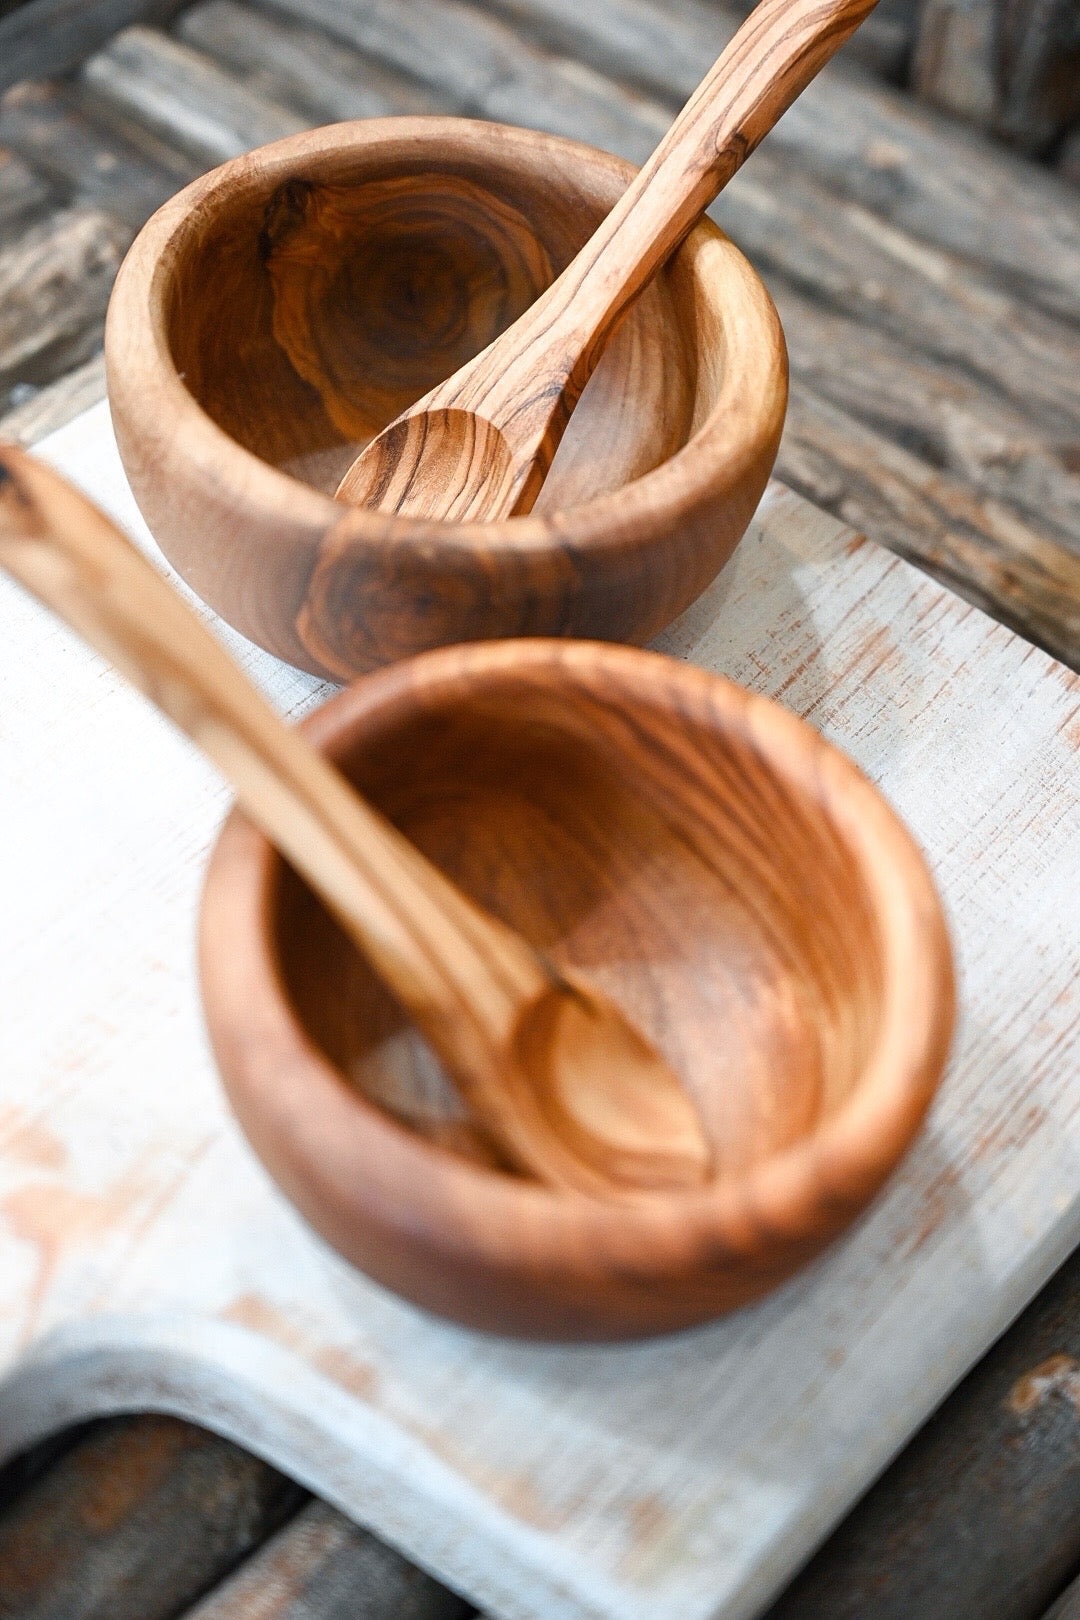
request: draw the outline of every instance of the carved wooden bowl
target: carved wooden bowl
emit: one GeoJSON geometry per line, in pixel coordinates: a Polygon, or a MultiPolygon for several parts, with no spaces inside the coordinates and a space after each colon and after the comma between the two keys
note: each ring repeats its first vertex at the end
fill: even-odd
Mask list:
{"type": "Polygon", "coordinates": [[[950,953],[939,902],[922,858],[903,826],[853,764],[785,710],[703,671],[634,648],[529,640],[443,649],[382,672],[342,693],[306,722],[308,734],[440,865],[483,904],[607,991],[655,1041],[695,1095],[714,1149],[716,1176],[705,1189],[611,1203],[551,1190],[503,1169],[467,1120],[432,1057],[324,909],[239,812],[230,818],[211,863],[202,918],[201,971],[209,1029],[231,1101],[251,1142],[281,1187],[331,1245],[381,1282],[435,1311],[492,1331],[555,1338],[623,1337],[668,1330],[709,1318],[771,1289],[845,1227],[875,1194],[916,1133],[943,1071],[954,1017],[950,953]]]}
{"type": "Polygon", "coordinates": [[[576,635],[644,642],[685,609],[730,556],[758,502],[776,454],[786,402],[786,356],[777,314],[752,267],[712,223],[702,222],[622,324],[585,392],[533,513],[489,524],[430,523],[342,507],[330,494],[357,451],[394,416],[510,324],[573,256],[627,184],[631,167],[592,148],[533,132],[442,117],[341,124],[278,142],[219,168],[182,191],[148,222],[128,256],[113,294],[106,339],[110,397],[120,451],[137,500],[163,550],[196,591],[237,628],[291,663],[339,680],[436,644],[513,635],[576,635]]]}

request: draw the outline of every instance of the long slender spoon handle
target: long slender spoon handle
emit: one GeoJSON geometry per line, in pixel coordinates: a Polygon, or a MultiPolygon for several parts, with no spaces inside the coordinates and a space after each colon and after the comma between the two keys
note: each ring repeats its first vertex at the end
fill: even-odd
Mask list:
{"type": "Polygon", "coordinates": [[[762,0],[741,26],[629,187],[567,270],[520,321],[512,365],[494,367],[489,375],[474,374],[461,406],[503,423],[508,400],[528,398],[531,378],[550,369],[552,356],[565,355],[565,376],[557,428],[558,439],[617,321],[768,132],[876,4],[878,0],[762,0]]]}
{"type": "MultiPolygon", "coordinates": [[[[664,262],[777,121],[875,6],[878,0],[762,0],[738,30],[639,173],[594,234],[586,253],[578,255],[544,322],[560,339],[586,331],[601,348],[613,323],[664,262]]],[[[578,365],[591,372],[590,356],[584,353],[578,365]]]]}
{"type": "Polygon", "coordinates": [[[474,906],[391,825],[356,794],[335,769],[280,719],[180,595],[109,519],[43,463],[6,445],[0,449],[0,563],[98,649],[180,727],[229,779],[243,808],[329,903],[427,1033],[437,1025],[440,1045],[460,1055],[476,1042],[502,1039],[521,999],[548,981],[542,962],[517,936],[474,906]],[[448,1018],[454,1033],[441,1033],[448,1018]]]}
{"type": "MultiPolygon", "coordinates": [[[[245,810],[326,902],[409,1012],[453,1074],[471,1107],[512,1161],[549,1181],[596,1191],[604,1187],[605,1142],[593,1140],[569,1107],[561,1136],[531,1097],[526,1077],[507,1072],[520,1041],[523,1012],[579,996],[525,940],[469,900],[274,712],[188,605],[109,519],[46,465],[11,446],[0,445],[0,563],[134,682],[221,768],[245,810]]],[[[612,1163],[618,1169],[619,1120],[613,1114],[612,1163]]]]}
{"type": "Polygon", "coordinates": [[[338,487],[337,496],[392,509],[405,509],[411,467],[433,449],[421,434],[412,445],[405,432],[409,421],[434,412],[467,412],[479,419],[470,456],[498,490],[489,511],[474,494],[469,515],[505,515],[530,511],[575,406],[617,321],[766,134],[876,4],[878,0],[762,0],[738,30],[633,182],[570,265],[518,321],[451,379],[439,385],[385,433],[398,435],[391,450],[399,465],[397,480],[382,488],[372,446],[358,457],[338,487]],[[496,451],[510,457],[510,471],[499,468],[496,451]],[[497,425],[498,434],[484,433],[487,422],[497,425]]]}

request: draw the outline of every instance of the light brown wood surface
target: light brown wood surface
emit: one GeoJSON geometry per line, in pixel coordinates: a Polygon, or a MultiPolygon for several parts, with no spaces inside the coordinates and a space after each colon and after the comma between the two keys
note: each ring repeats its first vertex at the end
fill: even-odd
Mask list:
{"type": "Polygon", "coordinates": [[[274,858],[262,837],[239,815],[230,822],[212,862],[204,906],[201,956],[204,998],[213,1044],[236,1112],[269,1170],[328,1241],[379,1280],[437,1311],[492,1330],[545,1337],[617,1337],[664,1330],[707,1318],[770,1289],[845,1226],[877,1190],[912,1138],[942,1073],[953,1019],[950,956],[940,909],[923,862],[900,823],[846,759],[787,713],[712,675],[632,649],[545,640],[446,649],[389,669],[341,694],[308,723],[308,734],[463,889],[572,972],[588,973],[652,1038],[691,1090],[710,1140],[715,1173],[708,1186],[620,1204],[564,1196],[478,1161],[460,1132],[461,1108],[374,977],[323,908],[274,858]]]}
{"type": "Polygon", "coordinates": [[[761,495],[777,449],[786,398],[786,361],[777,317],[760,281],[736,249],[708,223],[701,223],[628,314],[589,382],[533,514],[492,524],[438,523],[345,508],[331,494],[360,445],[510,324],[570,261],[626,187],[633,170],[604,154],[528,131],[433,117],[344,124],[294,137],[222,168],[179,194],[142,231],[116,284],[106,336],[111,408],[134,493],[163,549],[198,594],[244,633],[292,663],[339,680],[427,646],[501,635],[570,634],[639,641],[655,634],[701,591],[731,553],[761,495]]]}
{"type": "MultiPolygon", "coordinates": [[[[803,494],[907,555],[1067,662],[1077,662],[1076,591],[1066,581],[1078,543],[1075,378],[1078,197],[1052,174],[910,99],[832,63],[816,78],[713,207],[716,220],[756,263],[779,307],[791,351],[800,432],[781,445],[776,471],[803,494]],[[835,447],[838,432],[868,451],[855,482],[835,447]]],[[[563,0],[529,0],[497,14],[455,1],[305,0],[291,12],[236,0],[202,0],[176,18],[174,39],[148,28],[127,34],[97,58],[92,82],[21,87],[0,102],[0,140],[50,181],[52,213],[73,194],[135,226],[194,170],[188,147],[211,138],[221,159],[258,142],[266,109],[275,105],[313,123],[384,113],[452,110],[549,128],[642,162],[738,24],[730,9],[708,0],[595,0],[587,9],[563,0]],[[151,113],[139,101],[138,80],[173,86],[151,113]],[[265,112],[245,116],[231,90],[239,81],[265,112]]],[[[7,374],[19,400],[65,364],[74,344],[93,344],[104,310],[82,303],[73,316],[83,329],[7,374]]],[[[850,42],[856,46],[883,15],[881,4],[850,42]]],[[[31,300],[12,339],[40,318],[31,300]]],[[[45,422],[51,403],[42,397],[34,418],[45,422]]]]}
{"type": "MultiPolygon", "coordinates": [[[[841,320],[821,305],[832,283],[792,250],[787,271],[758,257],[785,324],[798,410],[790,413],[778,470],[821,504],[910,555],[946,562],[954,587],[1075,663],[1080,645],[1079,595],[1053,564],[1065,556],[1054,535],[1080,485],[1059,463],[1076,434],[1047,432],[1044,413],[1001,400],[992,378],[961,374],[953,361],[929,359],[915,329],[909,342],[904,309],[923,307],[931,284],[919,273],[894,278],[895,338],[876,326],[882,306],[863,303],[841,320]],[[1057,459],[1056,482],[1043,488],[1040,473],[1057,459]],[[947,484],[955,543],[939,497],[947,484]],[[798,380],[809,364],[814,391],[805,393],[798,380]],[[788,274],[805,280],[796,297],[788,274]],[[985,543],[988,523],[1001,539],[985,543]]],[[[994,234],[975,240],[978,258],[1000,246],[1028,255],[1013,291],[1023,289],[1053,237],[1051,174],[1021,162],[961,126],[831,65],[734,184],[729,232],[739,241],[737,193],[779,139],[786,162],[772,169],[766,186],[776,216],[762,243],[797,246],[807,216],[793,222],[786,195],[792,175],[827,157],[830,143],[846,147],[850,162],[831,171],[844,192],[870,198],[876,242],[890,230],[880,214],[895,205],[906,210],[907,228],[892,226],[899,251],[912,252],[911,219],[924,242],[963,219],[950,204],[959,190],[994,234]],[[829,80],[842,116],[812,120],[803,103],[824,96],[829,80]],[[1042,217],[1042,229],[1027,232],[1014,213],[1018,202],[1042,217]],[[891,119],[910,120],[899,140],[891,119]]],[[[674,65],[685,62],[684,80],[662,98],[676,106],[715,55],[731,10],[679,0],[596,0],[587,8],[572,0],[522,0],[504,34],[519,85],[499,92],[520,109],[503,115],[522,122],[564,116],[583,139],[612,144],[588,129],[588,96],[598,109],[632,99],[614,79],[663,87],[674,65]],[[547,36],[559,64],[578,72],[575,110],[519,87],[542,18],[554,16],[547,36]],[[599,60],[598,39],[604,28],[622,54],[599,60]],[[633,32],[639,16],[651,31],[633,32]],[[691,32],[701,14],[702,40],[691,32]],[[577,30],[570,44],[563,23],[577,30]]],[[[425,93],[434,105],[441,90],[406,80],[323,30],[351,26],[370,7],[303,4],[308,26],[235,0],[209,0],[182,13],[175,27],[195,59],[214,61],[270,101],[293,107],[311,122],[422,108],[425,93]]],[[[93,187],[103,210],[130,216],[136,228],[167,193],[141,201],[134,150],[101,142],[102,125],[88,117],[84,83],[24,87],[0,108],[0,143],[21,145],[31,170],[55,183],[48,209],[55,215],[61,197],[93,187]]],[[[157,136],[159,152],[178,153],[188,130],[216,119],[217,82],[192,80],[190,99],[172,98],[157,136]]],[[[880,275],[880,266],[860,263],[858,238],[838,216],[840,200],[819,192],[818,237],[848,256],[852,285],[880,275]]],[[[11,422],[11,435],[47,431],[76,413],[75,396],[61,383],[29,400],[11,422]]],[[[972,1566],[950,1567],[956,1615],[1007,1612],[1008,1582],[964,1605],[964,1574],[979,1565],[975,1548],[972,1566]]],[[[431,66],[448,72],[453,51],[422,9],[393,2],[399,36],[417,20],[432,41],[431,66]]],[[[1014,1568],[1028,1570],[1055,1544],[1040,1522],[1024,1547],[1013,1535],[1014,1568]]],[[[96,99],[97,117],[120,107],[120,63],[96,99]]],[[[960,263],[935,295],[956,312],[966,266],[960,263]]],[[[918,1553],[885,1578],[891,1588],[917,1577],[918,1553]]],[[[13,375],[23,401],[43,373],[18,368],[13,375]]],[[[862,47],[885,9],[882,4],[842,53],[862,47]]],[[[832,1592],[859,1607],[840,1568],[832,1592]]],[[[146,29],[139,37],[148,57],[163,37],[146,29]]],[[[134,76],[143,65],[128,51],[122,73],[134,76]]],[[[985,1556],[1009,1559],[1007,1535],[985,1556]]],[[[65,364],[63,347],[47,353],[52,368],[65,364]]],[[[1046,1512],[1041,1486],[1030,1506],[1046,1512]]],[[[0,228],[5,256],[14,239],[0,228]]]]}
{"type": "MultiPolygon", "coordinates": [[[[7,1101],[19,1112],[3,1137],[10,1225],[3,1227],[7,1378],[1,1426],[12,1448],[99,1401],[161,1402],[219,1425],[424,1562],[491,1614],[622,1620],[748,1620],[1076,1239],[1075,908],[1069,909],[1076,680],[905,565],[775,488],[729,568],[663,645],[786,702],[859,760],[927,849],[956,940],[965,1012],[953,1065],[930,1123],[880,1197],[824,1256],[762,1304],[674,1340],[598,1349],[512,1344],[440,1323],[359,1274],[310,1234],[239,1137],[207,1053],[191,951],[203,865],[228,799],[216,772],[52,617],[6,583],[5,737],[14,768],[0,771],[8,861],[5,883],[7,1101]],[[65,1157],[19,1160],[34,1121],[47,1121],[65,1157]],[[36,1334],[33,1377],[19,1375],[15,1355],[36,1334]],[[661,1503],[641,1530],[637,1503],[661,1503]]],[[[156,555],[124,481],[102,405],[46,449],[156,555]]],[[[328,693],[221,626],[226,642],[292,718],[328,693]]]]}
{"type": "Polygon", "coordinates": [[[545,955],[473,904],[277,716],[191,609],[111,521],[54,471],[13,446],[0,446],[0,563],[133,680],[221,769],[256,822],[310,882],[450,1067],[488,1144],[489,1153],[554,1185],[615,1197],[621,1189],[697,1187],[709,1174],[709,1154],[693,1102],[656,1051],[603,996],[554,968],[545,955]]]}
{"type": "Polygon", "coordinates": [[[917,42],[912,67],[912,89],[925,99],[998,135],[1025,152],[1052,156],[1055,143],[1080,119],[1080,37],[1075,0],[925,0],[920,12],[917,42]]]}
{"type": "Polygon", "coordinates": [[[909,1143],[942,1075],[952,1029],[953,989],[948,941],[933,884],[913,843],[870,785],[798,720],[720,680],[629,649],[529,641],[447,650],[345,694],[318,724],[365,797],[284,725],[169,584],[103,514],[49,467],[14,447],[0,448],[0,562],[139,685],[228,776],[249,814],[326,902],[325,912],[241,822],[209,882],[201,961],[210,1032],[241,1121],[270,1168],[307,1217],[350,1259],[410,1297],[473,1324],[542,1336],[625,1336],[696,1322],[768,1289],[842,1228],[874,1193],[909,1143]],[[404,1005],[449,1068],[470,1111],[466,1115],[399,1011],[404,1005]],[[607,1220],[619,1192],[640,1191],[607,1220]]]}
{"type": "Polygon", "coordinates": [[[574,260],[515,323],[461,369],[441,381],[369,444],[339,482],[337,497],[376,509],[424,518],[488,521],[532,511],[574,409],[612,333],[636,298],[773,125],[877,2],[869,0],[761,0],[690,99],[650,158],[574,260]]]}

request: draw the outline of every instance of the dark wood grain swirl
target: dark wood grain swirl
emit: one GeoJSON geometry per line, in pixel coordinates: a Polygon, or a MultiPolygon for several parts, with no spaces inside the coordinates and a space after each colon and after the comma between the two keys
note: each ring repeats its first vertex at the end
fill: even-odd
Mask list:
{"type": "Polygon", "coordinates": [[[107,331],[110,402],[125,468],[154,536],[192,587],[232,624],[290,662],[340,680],[426,646],[499,635],[574,634],[639,641],[654,635],[698,594],[730,555],[759,499],[777,450],[787,392],[783,341],[769,297],[742,255],[708,222],[700,224],[627,315],[586,387],[533,514],[492,524],[432,524],[342,507],[331,491],[364,442],[526,306],[572,259],[625,189],[633,169],[597,151],[536,133],[451,119],[400,119],[341,125],[295,137],[227,165],[180,193],[143,229],[118,278],[107,331]],[[405,267],[418,254],[412,280],[379,273],[380,260],[405,267]]]}

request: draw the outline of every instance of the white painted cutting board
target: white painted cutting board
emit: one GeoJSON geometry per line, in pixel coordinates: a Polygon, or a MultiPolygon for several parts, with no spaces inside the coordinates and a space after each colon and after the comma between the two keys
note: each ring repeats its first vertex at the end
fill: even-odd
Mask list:
{"type": "MultiPolygon", "coordinates": [[[[776,487],[730,566],[660,645],[778,697],[846,748],[883,789],[926,848],[951,917],[959,958],[962,1019],[955,1059],[925,1135],[870,1215],[816,1265],[762,1305],[682,1337],[618,1348],[543,1348],[482,1338],[429,1317],[364,1280],[315,1239],[264,1175],[228,1116],[202,1033],[192,954],[201,871],[227,797],[193,750],[48,616],[0,581],[0,1450],[8,1454],[52,1427],[92,1413],[153,1407],[191,1417],[257,1450],[506,1620],[740,1620],[756,1612],[1080,1237],[1080,680],[908,566],[776,487]]],[[[49,440],[43,450],[149,545],[117,462],[105,407],[97,406],[49,440]]],[[[306,711],[326,690],[226,632],[227,641],[290,717],[306,711]]]]}

